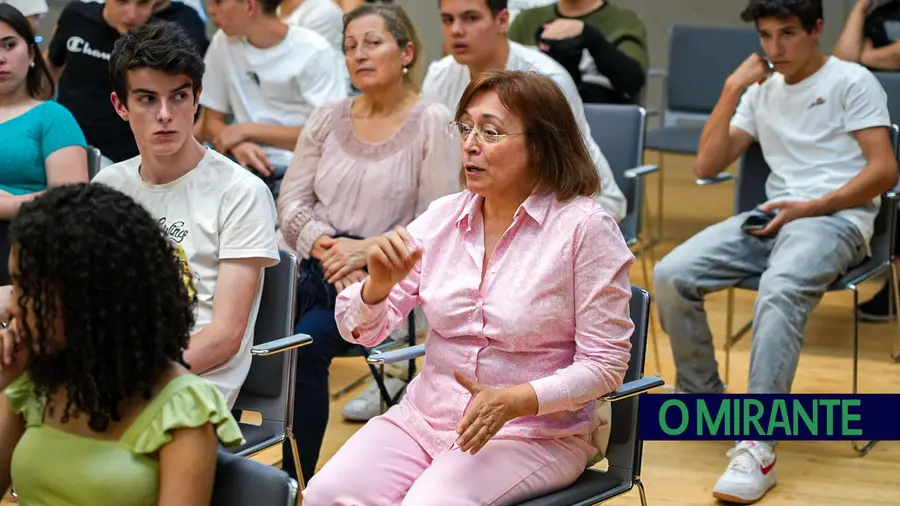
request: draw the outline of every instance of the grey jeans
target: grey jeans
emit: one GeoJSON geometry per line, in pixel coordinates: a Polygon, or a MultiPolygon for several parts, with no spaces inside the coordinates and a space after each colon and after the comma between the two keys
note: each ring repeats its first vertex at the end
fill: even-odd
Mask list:
{"type": "Polygon", "coordinates": [[[719,375],[713,340],[704,309],[704,296],[734,286],[747,276],[762,275],[754,309],[748,393],[790,393],[802,346],[807,319],[829,285],[848,270],[866,258],[867,248],[863,237],[855,226],[843,218],[828,216],[799,219],[785,225],[774,237],[760,238],[740,230],[747,214],[739,214],[705,229],[679,246],[657,264],[654,271],[654,294],[663,329],[670,337],[677,371],[676,388],[689,393],[721,393],[725,387],[719,375]]]}

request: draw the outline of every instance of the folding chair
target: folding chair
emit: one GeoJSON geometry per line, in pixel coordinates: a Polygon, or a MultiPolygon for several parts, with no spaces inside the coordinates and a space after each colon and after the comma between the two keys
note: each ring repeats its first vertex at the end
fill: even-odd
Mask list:
{"type": "Polygon", "coordinates": [[[662,155],[668,153],[691,155],[696,154],[702,129],[718,100],[725,80],[750,54],[760,51],[759,35],[755,29],[747,28],[680,26],[671,27],[669,35],[668,70],[651,69],[647,76],[663,78],[662,127],[647,132],[646,149],[660,152],[660,182],[658,192],[658,219],[657,242],[663,235],[663,197],[662,178],[665,170],[662,155]]]}
{"type": "Polygon", "coordinates": [[[101,169],[101,154],[99,150],[95,147],[91,146],[87,146],[88,170],[88,176],[89,180],[93,180],[94,178],[101,169]]]}
{"type": "MultiPolygon", "coordinates": [[[[242,457],[251,457],[271,447],[282,444],[286,438],[290,441],[296,470],[300,469],[299,458],[293,431],[293,410],[296,362],[296,348],[312,343],[312,338],[304,334],[293,335],[297,276],[297,260],[294,255],[285,251],[280,251],[280,263],[265,269],[263,291],[254,333],[254,345],[251,352],[253,356],[250,370],[233,408],[240,415],[244,412],[260,413],[263,423],[256,425],[242,421],[240,425],[245,441],[243,445],[231,452],[242,457]]],[[[301,481],[301,489],[305,486],[301,481]]]]}
{"type": "MultiPolygon", "coordinates": [[[[654,165],[642,165],[646,124],[646,112],[642,107],[630,105],[584,104],[585,114],[593,137],[609,163],[617,184],[627,199],[626,215],[618,224],[629,248],[636,248],[639,255],[645,283],[652,282],[646,259],[649,254],[651,265],[656,264],[651,245],[642,235],[642,218],[648,204],[645,198],[645,188],[643,176],[656,172],[659,168],[654,165]]],[[[650,328],[657,373],[661,376],[661,360],[659,352],[655,327],[651,318],[650,328]]]]}
{"type": "Polygon", "coordinates": [[[285,506],[295,506],[297,498],[298,490],[297,482],[291,478],[282,470],[242,457],[230,453],[219,448],[211,506],[254,506],[258,505],[285,506]]]}
{"type": "MultiPolygon", "coordinates": [[[[896,194],[893,190],[883,195],[879,212],[876,217],[873,236],[870,242],[871,255],[858,265],[850,269],[833,282],[827,292],[850,290],[853,294],[853,370],[852,391],[855,395],[858,391],[859,321],[857,310],[859,285],[888,272],[895,297],[890,309],[890,316],[900,309],[900,298],[898,294],[898,274],[893,262],[894,254],[894,236],[896,232],[897,212],[896,194]]],[[[771,170],[764,158],[761,146],[755,142],[742,156],[739,165],[739,174],[736,181],[734,199],[734,213],[739,214],[751,210],[766,201],[765,184],[771,170]]],[[[734,287],[727,290],[725,383],[730,381],[730,350],[752,327],[752,320],[744,325],[737,333],[733,333],[734,301],[734,289],[758,291],[761,276],[751,276],[744,279],[734,287]]],[[[900,144],[900,128],[894,124],[890,132],[896,155],[900,144]]],[[[878,441],[873,441],[860,448],[854,441],[853,448],[861,455],[867,454],[878,441]]],[[[698,184],[709,185],[729,179],[731,175],[722,175],[718,178],[698,180],[698,184]]],[[[892,357],[896,362],[900,357],[892,352],[892,357]]]]}
{"type": "MultiPolygon", "coordinates": [[[[636,486],[639,490],[642,506],[647,504],[643,484],[640,478],[643,444],[639,432],[639,394],[663,385],[664,381],[658,377],[643,377],[647,335],[647,327],[650,311],[650,296],[648,292],[633,285],[630,306],[630,314],[635,327],[631,337],[631,357],[622,387],[600,399],[599,402],[612,402],[612,416],[609,441],[604,457],[608,462],[608,468],[605,472],[589,468],[570,486],[562,490],[526,501],[519,506],[584,506],[598,504],[628,492],[636,486]]],[[[425,354],[427,343],[400,350],[372,354],[368,359],[370,364],[381,367],[387,364],[411,359],[425,354]]]]}

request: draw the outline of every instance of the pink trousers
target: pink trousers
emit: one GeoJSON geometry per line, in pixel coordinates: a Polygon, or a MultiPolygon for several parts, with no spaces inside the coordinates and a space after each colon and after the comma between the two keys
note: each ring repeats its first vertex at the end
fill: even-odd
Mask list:
{"type": "Polygon", "coordinates": [[[585,469],[588,456],[585,442],[574,437],[555,440],[491,440],[475,455],[464,453],[456,447],[433,459],[416,440],[393,409],[384,415],[374,418],[348,440],[335,456],[310,481],[303,494],[303,506],[427,506],[431,505],[478,506],[497,506],[514,504],[569,486],[585,469]]]}

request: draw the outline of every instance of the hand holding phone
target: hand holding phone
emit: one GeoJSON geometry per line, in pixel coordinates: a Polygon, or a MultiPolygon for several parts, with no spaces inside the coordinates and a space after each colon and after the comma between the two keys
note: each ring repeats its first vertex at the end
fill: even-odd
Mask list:
{"type": "Polygon", "coordinates": [[[748,232],[763,230],[774,218],[778,212],[774,211],[764,211],[757,209],[750,213],[744,222],[741,227],[743,231],[748,232]]]}

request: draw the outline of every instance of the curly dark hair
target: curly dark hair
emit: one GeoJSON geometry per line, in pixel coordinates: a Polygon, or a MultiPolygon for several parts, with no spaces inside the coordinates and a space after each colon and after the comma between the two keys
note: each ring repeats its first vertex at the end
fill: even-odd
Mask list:
{"type": "Polygon", "coordinates": [[[785,19],[796,15],[805,31],[810,32],[816,27],[818,20],[824,19],[822,0],[750,0],[747,6],[741,14],[741,19],[745,22],[757,22],[762,18],[772,17],[780,19],[785,19]]]}
{"type": "Polygon", "coordinates": [[[12,281],[19,296],[17,303],[25,321],[33,321],[33,327],[21,325],[25,341],[33,352],[27,368],[38,395],[46,396],[65,387],[69,398],[62,418],[63,424],[74,414],[88,414],[90,429],[104,433],[111,421],[120,421],[120,401],[138,394],[149,399],[160,376],[175,362],[185,365],[183,358],[195,321],[194,308],[197,299],[187,291],[192,279],[156,220],[130,197],[100,184],[81,183],[52,188],[23,206],[10,227],[12,251],[19,263],[12,281]]]}

